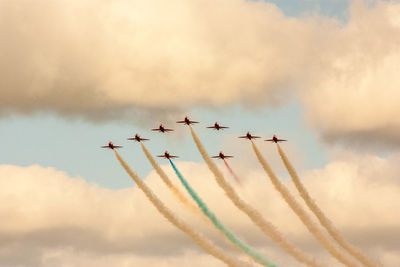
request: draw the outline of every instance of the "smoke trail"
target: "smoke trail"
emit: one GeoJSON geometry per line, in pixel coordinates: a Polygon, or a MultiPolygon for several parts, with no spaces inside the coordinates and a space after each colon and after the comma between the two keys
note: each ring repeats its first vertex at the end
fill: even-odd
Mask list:
{"type": "Polygon", "coordinates": [[[189,127],[194,141],[198,149],[209,168],[214,175],[217,182],[220,187],[224,190],[226,194],[231,200],[237,208],[244,212],[261,230],[275,242],[285,250],[292,256],[299,261],[309,266],[321,266],[312,258],[305,254],[300,250],[283,238],[281,234],[270,222],[266,221],[262,215],[256,210],[248,204],[241,199],[236,192],[225,179],[223,175],[219,170],[206,151],[204,147],[195,133],[193,129],[189,127]]]}
{"type": "Polygon", "coordinates": [[[160,167],[145,146],[141,143],[140,142],[143,151],[151,164],[163,181],[167,186],[173,193],[176,198],[188,208],[192,211],[199,214],[199,209],[188,200],[182,193],[171,181],[165,173],[160,167]]]}
{"type": "Polygon", "coordinates": [[[276,176],[272,170],[255,145],[252,140],[252,147],[260,163],[269,177],[275,188],[281,195],[282,197],[296,214],[307,228],[322,245],[329,253],[339,261],[344,264],[348,266],[357,266],[357,264],[336,248],[336,247],[329,239],[321,230],[311,219],[305,211],[296,201],[290,193],[288,189],[280,181],[276,176]]]}
{"type": "Polygon", "coordinates": [[[379,266],[371,260],[358,249],[346,241],[340,234],[337,229],[333,226],[331,222],[325,215],[322,211],[312,199],[304,186],[301,182],[294,168],[291,164],[287,157],[279,145],[277,144],[278,151],[280,156],[294,183],[298,191],[305,202],[310,209],[315,215],[318,219],[321,224],[327,231],[336,242],[352,255],[366,266],[370,267],[379,266]]]}
{"type": "Polygon", "coordinates": [[[142,180],[129,166],[121,157],[115,149],[114,151],[116,156],[120,163],[137,185],[143,192],[149,200],[162,215],[171,223],[186,234],[206,252],[225,263],[229,266],[233,267],[248,266],[248,264],[239,261],[234,259],[230,256],[217,247],[210,241],[191,228],[173,214],[173,212],[166,207],[154,194],[147,186],[142,180]]]}
{"type": "Polygon", "coordinates": [[[233,171],[229,165],[226,161],[227,160],[223,159],[224,163],[228,170],[234,178],[238,184],[242,184],[241,183],[239,179],[233,171]]]}
{"type": "MultiPolygon", "coordinates": [[[[201,219],[212,226],[212,224],[208,218],[203,214],[199,208],[191,203],[183,194],[171,181],[166,174],[157,163],[151,154],[144,145],[140,143],[143,151],[151,164],[163,181],[167,186],[173,193],[173,194],[180,202],[184,204],[184,206],[197,215],[199,215],[201,219]]],[[[215,229],[218,235],[220,235],[222,239],[226,242],[226,244],[234,250],[238,252],[242,252],[238,247],[233,244],[227,239],[225,235],[213,227],[212,229],[215,229]]],[[[254,261],[252,257],[248,258],[254,261]]]]}
{"type": "Polygon", "coordinates": [[[221,232],[223,232],[227,238],[244,252],[258,262],[265,266],[270,267],[277,267],[277,265],[267,259],[250,247],[237,238],[231,231],[224,226],[208,208],[206,205],[197,194],[191,187],[176,167],[170,158],[169,160],[170,163],[177,175],[180,180],[184,186],[203,212],[221,232]]]}

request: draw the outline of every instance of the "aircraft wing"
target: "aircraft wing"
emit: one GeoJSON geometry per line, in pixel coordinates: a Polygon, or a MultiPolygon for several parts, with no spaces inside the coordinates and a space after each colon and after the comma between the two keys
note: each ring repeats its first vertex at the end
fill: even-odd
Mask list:
{"type": "Polygon", "coordinates": [[[157,157],[164,157],[165,159],[165,155],[157,155],[157,157]]]}
{"type": "Polygon", "coordinates": [[[277,141],[279,142],[288,141],[284,139],[279,139],[277,141]]]}
{"type": "Polygon", "coordinates": [[[141,138],[139,139],[142,141],[147,141],[151,139],[141,138]]]}
{"type": "Polygon", "coordinates": [[[122,148],[124,146],[115,146],[114,144],[114,148],[122,148]]]}
{"type": "Polygon", "coordinates": [[[173,129],[163,129],[167,132],[174,131],[173,129]]]}
{"type": "Polygon", "coordinates": [[[101,148],[109,148],[109,146],[101,146],[101,148]]]}
{"type": "Polygon", "coordinates": [[[186,123],[184,120],[182,121],[178,121],[175,123],[186,123]]]}
{"type": "Polygon", "coordinates": [[[200,123],[197,121],[189,121],[189,123],[200,123]]]}
{"type": "Polygon", "coordinates": [[[258,138],[262,138],[259,136],[252,136],[251,138],[253,139],[254,137],[254,139],[258,138]]]}
{"type": "Polygon", "coordinates": [[[210,158],[221,158],[218,156],[213,156],[210,158]]]}
{"type": "Polygon", "coordinates": [[[218,128],[222,129],[226,129],[230,127],[225,126],[221,126],[218,128]]]}
{"type": "Polygon", "coordinates": [[[168,156],[171,158],[179,158],[179,156],[168,156]]]}
{"type": "Polygon", "coordinates": [[[247,138],[247,136],[240,136],[237,138],[247,138]]]}
{"type": "Polygon", "coordinates": [[[273,142],[275,140],[271,139],[267,139],[263,141],[268,141],[273,142]]]}
{"type": "Polygon", "coordinates": [[[205,128],[211,128],[209,129],[216,128],[215,126],[214,126],[209,126],[205,128]]]}
{"type": "Polygon", "coordinates": [[[158,128],[154,128],[156,129],[151,129],[151,131],[162,131],[158,128]]]}
{"type": "Polygon", "coordinates": [[[127,140],[137,140],[134,138],[127,138],[127,140]]]}
{"type": "Polygon", "coordinates": [[[226,158],[233,158],[233,156],[223,156],[226,158]]]}

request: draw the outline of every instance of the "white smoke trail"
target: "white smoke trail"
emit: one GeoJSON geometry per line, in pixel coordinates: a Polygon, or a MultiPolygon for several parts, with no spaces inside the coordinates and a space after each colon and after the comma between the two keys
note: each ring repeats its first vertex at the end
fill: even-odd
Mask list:
{"type": "Polygon", "coordinates": [[[275,188],[281,195],[282,197],[296,214],[307,228],[322,245],[329,253],[339,261],[345,265],[353,267],[357,266],[357,264],[339,250],[336,247],[331,241],[318,226],[312,220],[301,206],[297,202],[282,182],[276,176],[267,162],[263,157],[252,140],[252,147],[260,163],[269,177],[275,188]]]}
{"type": "Polygon", "coordinates": [[[121,157],[115,149],[114,151],[116,156],[120,163],[137,185],[143,192],[149,200],[162,215],[170,222],[179,229],[185,233],[195,242],[206,252],[225,263],[229,266],[235,267],[244,266],[250,266],[247,264],[239,261],[233,258],[214,245],[212,242],[201,235],[196,231],[187,225],[182,221],[158,199],[142,180],[129,166],[121,157]]]}
{"type": "Polygon", "coordinates": [[[310,196],[304,185],[301,182],[294,168],[291,164],[287,157],[279,145],[277,143],[278,152],[296,187],[301,196],[309,208],[315,215],[318,219],[321,224],[327,231],[335,241],[353,256],[366,266],[371,267],[379,266],[380,265],[375,263],[364,254],[360,250],[349,243],[341,236],[337,229],[333,226],[331,222],[313,200],[310,196]]]}
{"type": "MultiPolygon", "coordinates": [[[[140,143],[143,151],[154,169],[155,169],[157,173],[170,190],[171,190],[176,198],[188,209],[194,213],[198,216],[204,221],[211,226],[213,226],[212,222],[203,214],[199,208],[191,203],[183,194],[171,181],[167,175],[157,163],[154,158],[144,145],[140,143]]],[[[225,235],[213,227],[212,228],[224,241],[230,248],[237,252],[242,253],[242,251],[228,240],[225,235]]],[[[252,257],[247,257],[254,263],[256,263],[252,257]]],[[[247,254],[244,255],[248,256],[247,254]]]]}
{"type": "MultiPolygon", "coordinates": [[[[157,163],[151,154],[147,149],[142,143],[140,143],[143,151],[154,169],[155,169],[157,173],[163,181],[171,191],[177,199],[193,212],[197,214],[203,215],[197,206],[196,206],[190,202],[178,188],[174,185],[166,174],[157,163]]],[[[201,217],[204,218],[204,216],[201,217]]],[[[208,221],[208,219],[205,220],[208,221]]]]}
{"type": "Polygon", "coordinates": [[[186,189],[191,196],[196,202],[199,207],[202,211],[210,220],[216,228],[220,230],[228,239],[232,241],[232,243],[236,245],[245,253],[252,257],[259,263],[265,266],[270,267],[280,267],[271,261],[263,255],[253,248],[249,246],[241,240],[230,230],[223,224],[207,206],[183,176],[171,159],[168,160],[182,184],[186,189]]]}
{"type": "Polygon", "coordinates": [[[300,262],[312,267],[323,266],[316,262],[316,260],[307,255],[286,240],[281,234],[270,222],[266,221],[262,215],[256,210],[248,204],[241,199],[236,192],[226,180],[215,164],[211,159],[207,152],[192,128],[190,127],[191,134],[196,145],[204,160],[213,174],[219,186],[224,190],[226,194],[231,200],[237,208],[244,212],[262,231],[265,234],[285,250],[292,256],[300,262]]]}

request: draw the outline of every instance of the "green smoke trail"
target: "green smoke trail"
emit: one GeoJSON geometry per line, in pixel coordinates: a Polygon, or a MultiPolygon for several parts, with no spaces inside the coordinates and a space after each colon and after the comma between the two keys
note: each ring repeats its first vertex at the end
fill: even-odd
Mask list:
{"type": "Polygon", "coordinates": [[[208,208],[206,205],[197,194],[191,187],[176,167],[170,158],[169,161],[174,170],[181,182],[198,205],[203,212],[212,222],[215,226],[217,228],[224,233],[227,238],[244,252],[258,262],[265,266],[272,267],[276,267],[279,266],[270,261],[257,252],[252,248],[247,245],[240,240],[228,229],[224,226],[208,208]]]}
{"type": "MultiPolygon", "coordinates": [[[[197,215],[203,220],[210,225],[210,227],[218,233],[227,245],[237,252],[242,253],[242,251],[229,240],[227,238],[223,233],[214,227],[212,223],[197,206],[189,201],[190,199],[186,198],[183,194],[172,182],[167,175],[157,163],[151,154],[147,149],[143,143],[140,143],[141,147],[147,158],[157,173],[173,194],[184,206],[197,215]]],[[[253,262],[255,260],[250,257],[246,254],[253,262]]]]}
{"type": "Polygon", "coordinates": [[[114,150],[115,155],[122,166],[128,174],[142,191],[148,199],[161,214],[171,223],[179,229],[186,234],[195,242],[205,251],[216,258],[222,261],[231,267],[237,267],[248,266],[248,264],[234,259],[212,243],[212,242],[193,229],[188,225],[182,221],[169,209],[160,200],[145,183],[129,166],[116,150],[114,150]]]}
{"type": "Polygon", "coordinates": [[[157,163],[155,159],[153,158],[151,154],[143,144],[144,143],[140,143],[141,146],[143,151],[150,163],[154,169],[176,198],[182,203],[190,210],[195,213],[203,215],[202,214],[194,203],[192,204],[171,181],[165,173],[157,163]]]}

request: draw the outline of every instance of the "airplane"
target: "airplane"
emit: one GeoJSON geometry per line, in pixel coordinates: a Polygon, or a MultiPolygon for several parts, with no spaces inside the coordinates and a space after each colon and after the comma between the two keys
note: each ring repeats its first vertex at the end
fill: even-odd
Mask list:
{"type": "Polygon", "coordinates": [[[219,152],[219,155],[217,156],[212,156],[212,158],[218,158],[222,159],[229,158],[233,158],[233,156],[228,156],[223,154],[223,152],[219,152]]]}
{"type": "Polygon", "coordinates": [[[150,130],[153,131],[158,131],[163,133],[173,131],[175,130],[171,129],[165,128],[161,123],[158,128],[152,129],[150,130]]]}
{"type": "Polygon", "coordinates": [[[214,122],[216,123],[212,126],[206,127],[208,128],[212,128],[216,130],[225,129],[230,127],[222,126],[221,126],[217,123],[219,122],[214,122]]]}
{"type": "Polygon", "coordinates": [[[251,139],[262,138],[259,136],[253,136],[249,133],[251,132],[246,132],[248,133],[244,136],[237,137],[240,138],[245,138],[251,140],[251,139]]]}
{"type": "Polygon", "coordinates": [[[100,147],[102,148],[106,148],[115,150],[114,149],[122,148],[122,146],[118,146],[114,145],[111,141],[107,144],[109,145],[103,146],[100,147]]]}
{"type": "Polygon", "coordinates": [[[178,123],[182,123],[188,125],[196,123],[200,123],[196,121],[190,121],[187,115],[184,119],[185,120],[179,121],[176,122],[178,123]]]}
{"type": "Polygon", "coordinates": [[[150,139],[142,138],[138,135],[140,134],[136,134],[133,138],[127,138],[127,140],[133,140],[138,142],[145,141],[149,140],[150,139]]]}
{"type": "Polygon", "coordinates": [[[267,141],[276,143],[286,141],[288,140],[282,139],[278,139],[275,134],[272,139],[267,139],[263,141],[267,141]]]}
{"type": "Polygon", "coordinates": [[[178,156],[176,156],[170,155],[168,151],[165,151],[163,155],[159,155],[156,157],[162,157],[168,159],[174,158],[178,158],[178,156]]]}

